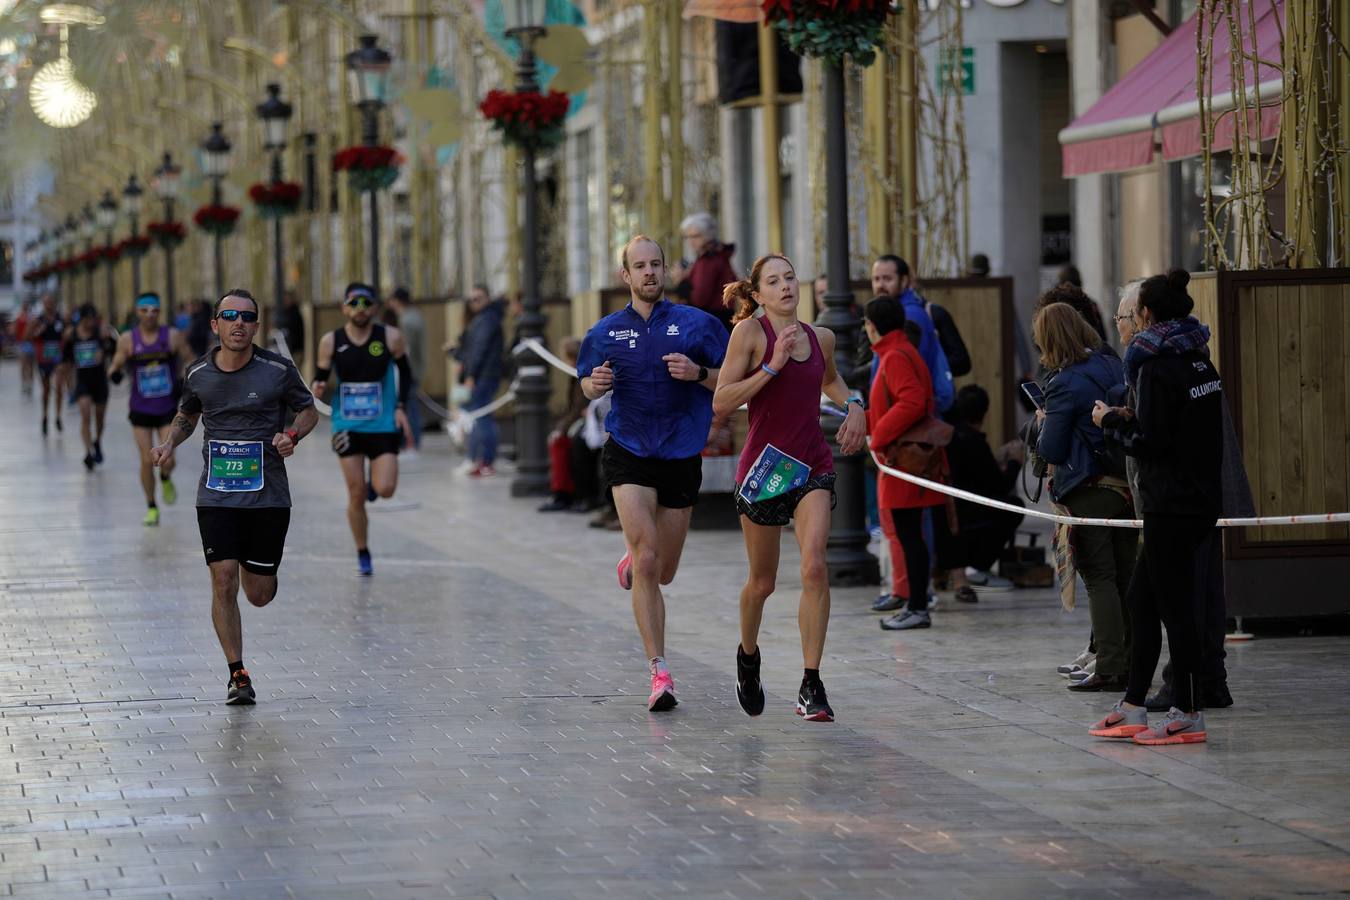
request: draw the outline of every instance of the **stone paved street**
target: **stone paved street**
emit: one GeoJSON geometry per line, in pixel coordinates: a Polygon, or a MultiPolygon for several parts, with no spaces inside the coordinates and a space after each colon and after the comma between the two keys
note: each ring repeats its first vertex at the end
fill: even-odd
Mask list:
{"type": "Polygon", "coordinates": [[[583,516],[535,514],[535,501],[511,500],[506,477],[478,483],[463,477],[444,437],[431,435],[420,459],[405,464],[398,495],[371,512],[375,578],[357,579],[339,470],[322,425],[289,464],[295,507],[277,601],[264,610],[244,607],[245,656],[261,694],[256,708],[223,706],[226,671],[209,619],[209,592],[192,505],[200,442],[180,448],[179,505],[165,508],[161,528],[145,529],[123,386],[113,390],[103,468],[85,473],[75,409],[65,411],[65,433],[40,438],[35,403],[18,396],[15,365],[0,367],[0,727],[7,759],[0,773],[0,895],[20,897],[486,897],[499,898],[778,897],[1309,896],[1343,894],[1350,885],[1350,742],[1346,638],[1267,638],[1229,648],[1234,709],[1210,713],[1210,744],[1160,751],[1093,740],[1085,728],[1109,701],[1069,694],[1053,668],[1079,651],[1088,631],[1086,609],[1066,615],[1048,590],[997,596],[958,609],[947,596],[929,632],[881,633],[866,589],[837,590],[823,673],[840,721],[805,725],[790,712],[801,664],[795,617],[795,552],[789,540],[762,642],[770,707],[758,721],[743,716],[733,698],[736,601],[745,561],[737,532],[694,532],[669,597],[670,657],[682,704],[670,715],[647,714],[645,667],[626,596],[613,581],[620,536],[586,528],[583,516]]]}

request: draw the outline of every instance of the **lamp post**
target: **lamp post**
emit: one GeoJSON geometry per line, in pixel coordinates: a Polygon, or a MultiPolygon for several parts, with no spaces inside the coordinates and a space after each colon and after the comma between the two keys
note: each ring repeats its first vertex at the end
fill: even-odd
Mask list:
{"type": "Polygon", "coordinates": [[[118,205],[110,190],[105,190],[103,197],[97,206],[96,216],[98,225],[104,230],[106,243],[104,262],[105,262],[107,289],[107,310],[108,320],[115,328],[117,324],[117,306],[115,296],[115,261],[111,253],[115,237],[114,230],[118,216],[118,205]]]}
{"type": "MultiPolygon", "coordinates": [[[[221,183],[229,171],[232,145],[230,141],[223,135],[221,122],[212,122],[211,133],[202,144],[204,173],[212,182],[212,207],[222,206],[221,183]]],[[[222,246],[222,235],[217,228],[213,233],[213,255],[216,296],[218,297],[224,292],[224,280],[222,246]]]]}
{"type": "MultiPolygon", "coordinates": [[[[161,165],[155,171],[152,185],[158,197],[163,203],[165,224],[173,224],[175,203],[179,192],[181,171],[180,167],[174,164],[170,153],[164,152],[161,165]]],[[[175,276],[173,260],[173,247],[166,242],[163,246],[165,257],[166,283],[166,301],[168,310],[175,310],[175,276]]]]}
{"type": "MultiPolygon", "coordinates": [[[[141,208],[143,190],[139,184],[136,175],[132,173],[123,192],[124,204],[130,224],[130,237],[133,242],[139,238],[139,219],[141,208]]],[[[134,247],[131,254],[133,301],[141,294],[141,281],[140,254],[134,247]]]]}
{"type": "MultiPolygon", "coordinates": [[[[282,155],[287,143],[287,127],[292,114],[292,105],[280,100],[280,86],[274,82],[266,85],[267,99],[256,107],[256,111],[264,125],[264,149],[271,153],[270,181],[274,187],[282,183],[282,155]]],[[[284,291],[285,287],[282,240],[283,236],[281,215],[276,215],[273,222],[274,289],[275,317],[273,331],[280,331],[284,320],[284,291]]],[[[288,347],[290,342],[290,335],[285,335],[288,347]]]]}
{"type": "MultiPolygon", "coordinates": [[[[845,83],[842,63],[825,60],[823,85],[825,125],[827,224],[827,290],[824,296],[825,310],[819,323],[836,333],[836,366],[846,379],[851,370],[860,322],[853,308],[853,296],[849,284],[849,249],[847,187],[847,131],[845,125],[845,83]]],[[[833,512],[827,544],[827,569],[831,585],[876,584],[879,578],[878,561],[866,550],[867,540],[862,454],[841,455],[835,436],[842,421],[834,416],[822,415],[822,426],[833,449],[838,503],[833,512]]],[[[926,590],[924,585],[911,585],[912,590],[926,590]]]]}
{"type": "MultiPolygon", "coordinates": [[[[549,380],[546,364],[535,353],[527,351],[519,356],[516,416],[517,472],[511,486],[512,496],[545,495],[549,489],[549,462],[547,452],[549,380]]],[[[542,340],[545,323],[539,293],[536,153],[533,145],[527,143],[522,152],[523,174],[522,273],[523,309],[519,327],[522,338],[542,340]]],[[[515,0],[507,8],[507,36],[516,38],[520,46],[516,73],[518,94],[539,92],[533,44],[548,31],[543,24],[547,0],[515,0]]]]}
{"type": "MultiPolygon", "coordinates": [[[[93,248],[93,242],[97,232],[97,222],[91,205],[86,204],[83,209],[81,218],[78,226],[80,235],[84,240],[86,254],[91,253],[93,248]]],[[[94,279],[93,268],[86,266],[86,288],[87,292],[86,301],[89,305],[94,305],[94,279]]]]}
{"type": "MultiPolygon", "coordinates": [[[[351,81],[351,88],[362,117],[362,144],[368,147],[379,146],[379,113],[384,108],[388,89],[388,75],[392,58],[388,52],[377,46],[377,37],[367,33],[359,38],[360,47],[346,55],[345,60],[351,81]]],[[[370,238],[369,250],[371,283],[378,297],[380,290],[378,192],[373,187],[369,192],[370,238]]]]}

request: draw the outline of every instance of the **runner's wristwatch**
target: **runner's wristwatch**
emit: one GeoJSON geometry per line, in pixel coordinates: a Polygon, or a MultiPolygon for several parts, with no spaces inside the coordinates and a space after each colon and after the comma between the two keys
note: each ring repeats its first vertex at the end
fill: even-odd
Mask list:
{"type": "Polygon", "coordinates": [[[292,428],[285,431],[284,433],[291,438],[293,445],[297,445],[300,439],[300,435],[296,429],[292,428]]]}
{"type": "Polygon", "coordinates": [[[697,382],[700,383],[706,381],[709,376],[709,369],[705,366],[700,366],[699,368],[697,382]]]}

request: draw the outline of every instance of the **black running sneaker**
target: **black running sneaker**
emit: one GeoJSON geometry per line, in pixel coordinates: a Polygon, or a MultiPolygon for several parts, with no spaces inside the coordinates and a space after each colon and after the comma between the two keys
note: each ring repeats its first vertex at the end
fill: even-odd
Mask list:
{"type": "Polygon", "coordinates": [[[93,445],[93,454],[94,462],[101,465],[104,461],[104,458],[100,442],[95,441],[93,445]]]}
{"type": "Polygon", "coordinates": [[[232,677],[228,684],[227,699],[227,705],[253,705],[256,700],[256,693],[251,683],[251,678],[246,670],[240,668],[232,677]]]}
{"type": "Polygon", "coordinates": [[[744,655],[742,648],[738,645],[737,654],[737,669],[736,692],[740,706],[751,717],[762,714],[765,704],[765,697],[760,676],[761,655],[758,648],[753,656],[744,655]]]}
{"type": "Polygon", "coordinates": [[[800,688],[796,706],[796,713],[807,721],[834,722],[834,715],[827,698],[825,689],[821,680],[809,681],[804,679],[800,688]]]}

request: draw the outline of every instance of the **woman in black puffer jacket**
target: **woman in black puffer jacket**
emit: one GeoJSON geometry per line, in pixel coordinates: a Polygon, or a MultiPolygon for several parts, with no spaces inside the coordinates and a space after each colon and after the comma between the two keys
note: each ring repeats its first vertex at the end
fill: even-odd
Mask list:
{"type": "Polygon", "coordinates": [[[1190,314],[1194,304],[1185,289],[1190,277],[1183,269],[1145,279],[1139,290],[1138,319],[1143,329],[1132,341],[1125,356],[1126,380],[1137,388],[1135,410],[1096,404],[1092,419],[1138,460],[1140,502],[1143,518],[1143,543],[1129,591],[1132,635],[1130,673],[1125,698],[1090,732],[1105,737],[1132,737],[1140,744],[1175,744],[1206,741],[1204,715],[1198,711],[1196,684],[1203,667],[1202,644],[1194,612],[1197,571],[1203,571],[1202,547],[1212,538],[1222,505],[1223,411],[1222,383],[1208,356],[1209,329],[1190,314]],[[1161,650],[1160,622],[1166,626],[1172,659],[1175,705],[1162,722],[1148,729],[1144,703],[1161,650]]]}

